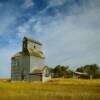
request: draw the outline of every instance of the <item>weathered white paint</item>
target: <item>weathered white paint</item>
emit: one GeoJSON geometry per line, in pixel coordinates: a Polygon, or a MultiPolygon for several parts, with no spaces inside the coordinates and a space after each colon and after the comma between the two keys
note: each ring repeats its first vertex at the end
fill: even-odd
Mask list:
{"type": "Polygon", "coordinates": [[[32,56],[30,56],[30,72],[32,72],[32,69],[35,67],[44,67],[45,65],[45,59],[42,59],[38,57],[32,56]]]}
{"type": "Polygon", "coordinates": [[[46,68],[43,73],[42,76],[42,81],[45,82],[51,79],[51,74],[50,74],[48,69],[46,68]]]}

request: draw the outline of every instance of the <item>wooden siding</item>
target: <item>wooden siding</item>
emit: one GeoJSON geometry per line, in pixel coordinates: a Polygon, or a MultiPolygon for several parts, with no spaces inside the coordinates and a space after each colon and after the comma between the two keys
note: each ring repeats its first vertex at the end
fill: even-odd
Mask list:
{"type": "Polygon", "coordinates": [[[19,56],[21,57],[17,57],[13,59],[12,58],[11,69],[11,79],[14,80],[26,80],[28,77],[28,75],[30,67],[30,60],[29,56],[19,56]]]}
{"type": "Polygon", "coordinates": [[[32,81],[42,81],[42,74],[30,74],[29,76],[29,80],[32,81]]]}

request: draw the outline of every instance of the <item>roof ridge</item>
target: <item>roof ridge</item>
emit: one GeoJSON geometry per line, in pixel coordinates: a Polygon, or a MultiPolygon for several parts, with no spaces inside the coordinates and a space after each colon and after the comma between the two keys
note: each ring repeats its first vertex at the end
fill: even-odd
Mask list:
{"type": "Polygon", "coordinates": [[[24,36],[24,40],[25,39],[29,41],[34,42],[40,45],[41,45],[43,44],[39,41],[26,36],[24,36]]]}

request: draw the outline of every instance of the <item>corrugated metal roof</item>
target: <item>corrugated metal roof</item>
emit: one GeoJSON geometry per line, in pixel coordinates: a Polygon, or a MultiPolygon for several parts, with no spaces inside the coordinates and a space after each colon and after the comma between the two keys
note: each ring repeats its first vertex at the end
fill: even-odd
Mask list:
{"type": "Polygon", "coordinates": [[[33,49],[29,48],[28,51],[31,56],[37,56],[35,57],[45,58],[45,57],[42,51],[41,51],[37,49],[33,49]]]}
{"type": "Polygon", "coordinates": [[[29,74],[39,74],[44,72],[44,70],[48,69],[45,67],[35,67],[31,70],[33,71],[29,74]]]}
{"type": "Polygon", "coordinates": [[[12,56],[12,58],[16,57],[29,55],[28,52],[17,52],[16,54],[12,56]]]}
{"type": "Polygon", "coordinates": [[[29,48],[25,51],[19,52],[15,54],[12,58],[22,56],[33,56],[42,58],[46,58],[45,57],[42,51],[41,51],[37,49],[33,49],[29,48]]]}
{"type": "Polygon", "coordinates": [[[73,73],[80,75],[88,75],[88,73],[80,72],[76,72],[76,71],[73,73]]]}

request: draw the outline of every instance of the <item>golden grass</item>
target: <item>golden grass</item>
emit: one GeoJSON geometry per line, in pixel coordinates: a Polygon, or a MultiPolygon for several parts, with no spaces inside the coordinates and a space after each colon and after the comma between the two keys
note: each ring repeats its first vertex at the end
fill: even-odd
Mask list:
{"type": "Polygon", "coordinates": [[[9,82],[6,80],[1,80],[0,83],[0,100],[100,100],[100,79],[94,80],[75,79],[53,79],[50,81],[45,83],[37,82],[14,82],[16,81],[9,82]]]}

